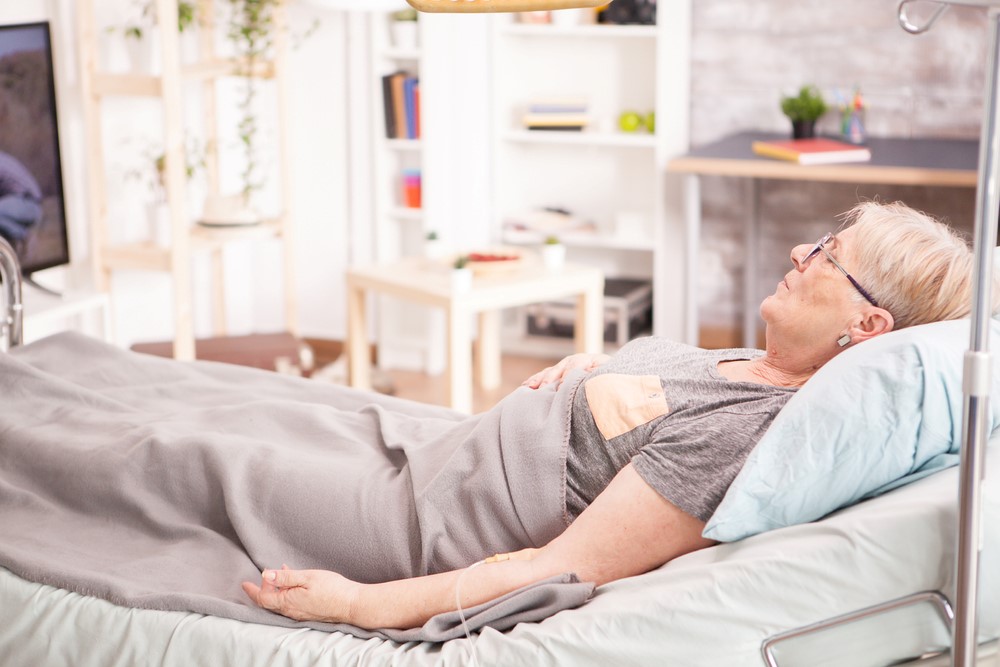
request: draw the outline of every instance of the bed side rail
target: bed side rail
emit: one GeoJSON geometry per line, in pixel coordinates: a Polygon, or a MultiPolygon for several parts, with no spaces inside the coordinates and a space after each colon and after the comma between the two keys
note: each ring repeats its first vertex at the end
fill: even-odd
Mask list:
{"type": "Polygon", "coordinates": [[[4,301],[3,299],[4,310],[0,312],[0,352],[4,352],[11,347],[19,346],[22,342],[23,325],[22,281],[20,267],[15,251],[7,241],[0,236],[0,279],[3,283],[4,301]]]}
{"type": "Polygon", "coordinates": [[[954,614],[947,597],[936,591],[924,591],[774,635],[763,642],[761,649],[765,664],[769,667],[816,667],[820,665],[863,667],[881,666],[948,654],[954,614]]]}

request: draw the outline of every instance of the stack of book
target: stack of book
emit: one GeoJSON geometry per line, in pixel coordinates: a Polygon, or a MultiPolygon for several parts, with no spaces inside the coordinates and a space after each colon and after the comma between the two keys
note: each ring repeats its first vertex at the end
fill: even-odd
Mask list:
{"type": "Polygon", "coordinates": [[[871,151],[866,147],[826,138],[817,137],[813,138],[780,140],[759,140],[752,143],[752,151],[761,156],[794,162],[804,165],[816,165],[871,161],[871,151]]]}
{"type": "Polygon", "coordinates": [[[382,81],[386,136],[391,139],[420,139],[420,88],[419,79],[404,71],[398,71],[382,77],[382,81]]]}
{"type": "Polygon", "coordinates": [[[529,104],[528,108],[522,119],[522,123],[525,128],[531,130],[548,130],[581,131],[589,124],[586,101],[578,99],[555,99],[553,100],[540,100],[529,104]]]}

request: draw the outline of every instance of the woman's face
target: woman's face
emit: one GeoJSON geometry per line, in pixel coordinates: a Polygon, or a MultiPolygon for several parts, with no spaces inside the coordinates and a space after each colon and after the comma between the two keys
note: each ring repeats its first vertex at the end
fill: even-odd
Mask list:
{"type": "MultiPolygon", "coordinates": [[[[857,291],[842,271],[821,250],[805,261],[815,243],[795,246],[789,254],[793,267],[778,285],[775,292],[764,300],[759,311],[769,329],[769,334],[778,334],[804,345],[827,345],[841,336],[858,310],[857,291]]],[[[855,241],[852,229],[848,228],[825,245],[827,252],[850,274],[853,268],[852,245],[855,241]]]]}

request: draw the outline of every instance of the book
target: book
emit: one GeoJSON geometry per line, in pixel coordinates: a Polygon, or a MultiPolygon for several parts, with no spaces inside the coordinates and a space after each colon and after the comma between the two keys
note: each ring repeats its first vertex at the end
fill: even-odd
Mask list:
{"type": "Polygon", "coordinates": [[[795,162],[804,165],[812,165],[870,161],[871,153],[868,148],[831,139],[818,138],[763,141],[754,141],[751,146],[754,153],[762,156],[795,162]]]}
{"type": "Polygon", "coordinates": [[[385,126],[386,137],[391,139],[396,137],[395,116],[392,95],[392,74],[388,74],[381,77],[382,82],[383,104],[384,108],[385,126]]]}
{"type": "Polygon", "coordinates": [[[415,139],[418,137],[416,123],[416,110],[415,87],[418,80],[414,77],[408,77],[404,79],[404,91],[406,126],[406,138],[411,139],[415,139]]]}
{"type": "Polygon", "coordinates": [[[404,72],[397,72],[391,75],[392,102],[394,117],[394,123],[395,129],[394,138],[401,139],[407,138],[407,122],[405,106],[406,100],[405,101],[404,82],[408,75],[404,72]]]}
{"type": "Polygon", "coordinates": [[[522,118],[522,123],[524,127],[535,129],[536,128],[548,128],[557,129],[564,128],[581,129],[589,124],[589,117],[587,114],[575,113],[527,113],[522,118]]]}
{"type": "Polygon", "coordinates": [[[418,79],[413,87],[414,105],[414,110],[416,133],[416,137],[418,140],[421,136],[421,125],[420,102],[420,84],[418,79]]]}

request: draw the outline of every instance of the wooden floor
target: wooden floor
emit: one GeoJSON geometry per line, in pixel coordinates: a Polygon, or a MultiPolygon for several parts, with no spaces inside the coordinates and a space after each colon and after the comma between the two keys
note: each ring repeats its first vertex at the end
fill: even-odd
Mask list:
{"type": "MultiPolygon", "coordinates": [[[[523,381],[536,372],[555,363],[559,359],[546,359],[535,357],[504,355],[501,363],[502,379],[499,389],[487,392],[475,385],[474,389],[473,404],[474,413],[487,410],[507,394],[517,388],[523,381]]],[[[447,405],[445,379],[444,375],[429,375],[419,372],[392,370],[387,373],[394,387],[394,395],[401,397],[439,405],[447,405]]]]}

